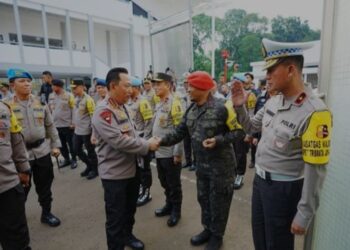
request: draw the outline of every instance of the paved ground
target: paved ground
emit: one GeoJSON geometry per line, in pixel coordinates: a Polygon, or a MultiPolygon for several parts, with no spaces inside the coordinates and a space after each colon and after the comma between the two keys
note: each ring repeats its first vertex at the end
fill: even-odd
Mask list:
{"type": "MultiPolygon", "coordinates": [[[[37,202],[37,198],[34,187],[31,191],[27,204],[26,209],[31,238],[31,245],[34,250],[102,250],[107,249],[105,232],[104,227],[105,219],[103,195],[101,181],[97,178],[91,181],[81,178],[79,174],[83,169],[80,162],[80,168],[73,170],[67,168],[59,171],[55,168],[55,178],[53,186],[54,201],[53,206],[53,211],[62,221],[62,225],[57,228],[50,228],[40,223],[40,208],[37,202]]],[[[203,247],[191,247],[189,240],[192,235],[201,231],[200,218],[200,209],[196,199],[196,187],[195,174],[186,169],[182,170],[183,200],[182,219],[175,228],[169,228],[166,224],[167,218],[156,218],[153,211],[164,204],[164,196],[158,180],[155,167],[152,167],[153,174],[152,201],[145,206],[137,210],[134,232],[136,236],[143,240],[148,250],[168,250],[203,249],[203,247]]],[[[250,222],[251,186],[254,170],[247,169],[245,184],[241,190],[235,192],[222,250],[248,250],[253,249],[250,222]]],[[[301,249],[302,240],[299,236],[296,249],[301,249]]]]}

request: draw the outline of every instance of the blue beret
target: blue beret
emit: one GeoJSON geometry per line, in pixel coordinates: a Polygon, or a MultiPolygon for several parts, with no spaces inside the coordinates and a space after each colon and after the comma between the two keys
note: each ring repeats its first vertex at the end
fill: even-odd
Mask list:
{"type": "Polygon", "coordinates": [[[31,74],[25,70],[24,69],[14,68],[10,68],[9,70],[8,68],[7,75],[9,81],[10,81],[17,78],[30,78],[28,79],[33,80],[33,78],[31,74]]]}
{"type": "Polygon", "coordinates": [[[241,75],[234,75],[233,79],[236,80],[238,80],[242,82],[243,84],[246,80],[245,76],[241,75]]]}
{"type": "Polygon", "coordinates": [[[96,81],[96,86],[102,86],[106,87],[107,85],[105,80],[100,78],[97,78],[96,81]]]}
{"type": "Polygon", "coordinates": [[[142,80],[138,78],[132,77],[131,80],[131,85],[137,87],[142,85],[142,80]]]}

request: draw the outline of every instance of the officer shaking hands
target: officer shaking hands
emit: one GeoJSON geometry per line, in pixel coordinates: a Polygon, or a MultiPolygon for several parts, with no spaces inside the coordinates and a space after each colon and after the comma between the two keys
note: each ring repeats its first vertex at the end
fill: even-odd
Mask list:
{"type": "Polygon", "coordinates": [[[192,103],[186,111],[180,123],[175,130],[163,134],[160,140],[160,146],[169,146],[177,143],[187,136],[191,137],[194,155],[196,160],[197,192],[197,198],[201,208],[201,220],[204,230],[191,238],[191,244],[196,246],[208,242],[205,250],[216,250],[220,248],[222,244],[230,209],[233,193],[233,182],[235,174],[235,162],[234,151],[232,145],[232,141],[244,138],[244,133],[241,127],[237,122],[236,115],[232,106],[225,106],[225,101],[211,96],[211,90],[214,86],[213,81],[209,74],[205,72],[198,71],[189,75],[187,79],[189,85],[188,90],[192,103]]]}
{"type": "Polygon", "coordinates": [[[254,117],[250,118],[244,105],[247,97],[244,92],[241,82],[235,80],[232,91],[232,100],[237,113],[239,122],[248,133],[262,132],[262,136],[257,148],[256,159],[256,173],[253,186],[252,205],[252,224],[255,249],[262,250],[277,249],[290,250],[294,249],[294,235],[302,235],[306,233],[317,208],[319,194],[326,172],[326,165],[329,159],[330,143],[332,124],[331,114],[324,103],[312,93],[311,89],[305,86],[302,78],[303,60],[303,50],[310,48],[313,43],[280,43],[264,39],[262,40],[265,59],[266,79],[271,90],[281,93],[270,98],[254,117]]]}
{"type": "Polygon", "coordinates": [[[146,155],[150,150],[155,151],[158,147],[158,143],[156,139],[152,138],[147,141],[139,136],[129,113],[125,105],[129,100],[131,93],[131,84],[128,75],[128,71],[124,68],[113,68],[107,73],[106,81],[108,92],[108,98],[105,98],[97,107],[92,119],[93,132],[96,139],[96,149],[98,157],[98,164],[99,172],[104,190],[106,217],[106,229],[108,249],[112,250],[123,250],[125,245],[135,249],[144,249],[144,243],[135,237],[132,232],[135,221],[134,215],[135,215],[139,189],[138,155],[146,155]]]}

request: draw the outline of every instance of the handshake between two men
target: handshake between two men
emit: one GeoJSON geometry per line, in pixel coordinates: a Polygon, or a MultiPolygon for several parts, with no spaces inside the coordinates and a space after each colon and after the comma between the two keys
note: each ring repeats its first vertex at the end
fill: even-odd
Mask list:
{"type": "MultiPolygon", "coordinates": [[[[154,136],[149,139],[148,138],[149,145],[149,149],[152,151],[157,151],[160,146],[161,138],[156,136],[154,136]]],[[[211,149],[215,147],[216,145],[216,141],[215,137],[210,138],[206,139],[202,142],[203,147],[209,149],[211,149]]]]}

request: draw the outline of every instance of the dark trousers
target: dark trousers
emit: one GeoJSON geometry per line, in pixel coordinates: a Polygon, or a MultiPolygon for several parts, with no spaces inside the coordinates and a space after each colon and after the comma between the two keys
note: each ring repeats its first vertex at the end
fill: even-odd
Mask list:
{"type": "Polygon", "coordinates": [[[166,203],[170,204],[177,212],[181,212],[182,194],[182,190],[180,177],[181,173],[181,164],[174,164],[173,158],[157,158],[157,165],[158,177],[160,181],[161,186],[164,188],[165,192],[166,199],[166,203]]]}
{"type": "Polygon", "coordinates": [[[106,216],[106,221],[105,228],[106,226],[107,244],[109,250],[123,250],[125,245],[125,238],[129,236],[132,232],[133,226],[135,222],[134,216],[136,211],[136,204],[138,196],[139,186],[139,179],[137,175],[136,177],[128,179],[118,180],[102,180],[102,184],[104,189],[104,196],[106,216]]]}
{"type": "Polygon", "coordinates": [[[72,160],[76,160],[76,155],[73,148],[73,140],[74,130],[68,127],[60,127],[62,128],[57,128],[58,132],[62,147],[60,148],[62,156],[65,158],[63,159],[69,160],[70,158],[69,153],[71,154],[71,158],[72,160]]]}
{"type": "Polygon", "coordinates": [[[254,163],[255,163],[255,156],[257,148],[258,147],[252,144],[250,145],[251,153],[251,162],[254,163]]]}
{"type": "Polygon", "coordinates": [[[151,187],[152,183],[152,175],[150,163],[151,161],[151,154],[150,152],[145,156],[143,158],[143,167],[140,168],[140,178],[141,184],[144,189],[149,188],[151,187]]]}
{"type": "Polygon", "coordinates": [[[25,212],[25,193],[20,183],[18,185],[0,194],[0,244],[3,250],[30,250],[29,243],[29,234],[25,212]]]}
{"type": "Polygon", "coordinates": [[[33,178],[35,186],[36,193],[38,194],[38,200],[44,212],[50,212],[51,208],[52,198],[51,186],[54,178],[53,165],[50,154],[47,155],[38,159],[32,160],[31,159],[30,164],[32,171],[32,173],[30,178],[30,182],[29,186],[24,188],[27,197],[31,188],[31,179],[33,178]]]}
{"type": "Polygon", "coordinates": [[[212,174],[202,174],[197,171],[197,198],[199,203],[201,207],[201,221],[204,228],[210,231],[214,235],[221,237],[223,237],[226,227],[233,195],[233,182],[232,178],[227,178],[227,176],[217,177],[212,174]]]}
{"type": "Polygon", "coordinates": [[[237,163],[236,174],[239,175],[244,175],[246,171],[247,159],[247,153],[249,149],[249,147],[248,143],[244,142],[244,138],[240,140],[236,140],[233,144],[235,155],[237,163]]]}
{"type": "Polygon", "coordinates": [[[185,155],[186,165],[192,165],[192,151],[191,138],[188,134],[184,139],[183,142],[184,140],[184,147],[185,155]]]}
{"type": "Polygon", "coordinates": [[[297,210],[297,205],[301,197],[302,188],[303,184],[303,180],[292,181],[290,182],[267,181],[256,175],[253,184],[252,207],[252,224],[254,245],[256,250],[294,250],[294,236],[290,231],[291,225],[297,210]]]}
{"type": "Polygon", "coordinates": [[[80,135],[74,134],[73,141],[73,145],[75,154],[86,164],[88,170],[90,171],[92,170],[97,172],[97,156],[96,154],[94,145],[92,145],[90,139],[92,134],[88,135],[80,135]],[[83,145],[84,145],[87,151],[87,155],[83,149],[83,145]]]}

